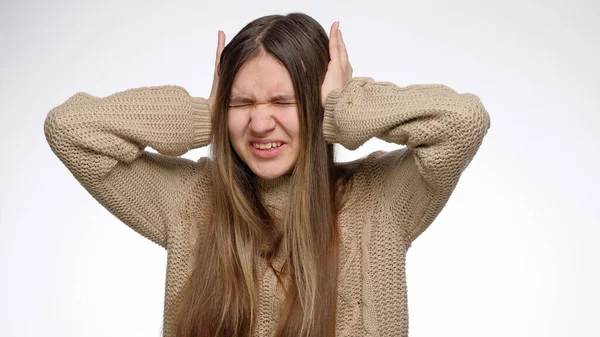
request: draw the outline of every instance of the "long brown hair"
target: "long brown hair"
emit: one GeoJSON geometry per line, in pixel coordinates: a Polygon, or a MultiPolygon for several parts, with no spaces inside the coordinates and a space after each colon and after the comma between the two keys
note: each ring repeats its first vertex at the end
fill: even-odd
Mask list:
{"type": "Polygon", "coordinates": [[[219,82],[212,120],[213,193],[211,222],[197,249],[194,269],[180,296],[177,337],[250,336],[256,322],[258,282],[256,267],[262,258],[266,258],[285,289],[285,301],[276,331],[275,337],[322,336],[335,336],[338,265],[338,243],[336,181],[342,176],[334,165],[333,145],[326,143],[322,132],[323,110],[321,105],[320,92],[329,60],[327,34],[318,22],[303,13],[293,13],[285,16],[273,15],[262,17],[247,24],[223,50],[220,61],[219,82]],[[267,53],[282,63],[291,76],[297,102],[301,133],[301,151],[291,178],[288,204],[281,229],[277,229],[261,201],[256,177],[235,152],[230,142],[227,123],[230,94],[235,75],[244,63],[259,53],[267,53]],[[286,261],[280,271],[274,268],[273,259],[281,249],[286,261]]]}

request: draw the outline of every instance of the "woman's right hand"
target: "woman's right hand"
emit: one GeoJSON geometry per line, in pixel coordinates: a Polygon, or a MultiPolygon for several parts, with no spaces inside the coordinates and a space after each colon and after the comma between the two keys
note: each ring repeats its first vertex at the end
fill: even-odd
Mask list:
{"type": "Polygon", "coordinates": [[[212,115],[213,109],[213,105],[215,101],[217,92],[218,84],[218,73],[220,57],[224,47],[225,41],[225,33],[219,29],[218,34],[218,43],[214,71],[214,76],[211,91],[209,96],[208,101],[209,110],[212,115]]]}

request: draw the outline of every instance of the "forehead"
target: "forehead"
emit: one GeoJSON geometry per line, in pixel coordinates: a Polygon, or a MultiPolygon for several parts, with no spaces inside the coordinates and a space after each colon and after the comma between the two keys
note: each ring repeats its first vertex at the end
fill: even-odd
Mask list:
{"type": "Polygon", "coordinates": [[[279,61],[272,56],[266,53],[260,53],[245,62],[235,76],[231,93],[232,96],[246,96],[258,98],[266,98],[276,94],[294,94],[292,81],[288,71],[279,61]]]}

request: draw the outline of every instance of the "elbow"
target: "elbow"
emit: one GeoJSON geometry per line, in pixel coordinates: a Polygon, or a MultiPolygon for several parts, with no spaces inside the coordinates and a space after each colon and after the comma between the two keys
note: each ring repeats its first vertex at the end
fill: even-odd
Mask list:
{"type": "Polygon", "coordinates": [[[491,125],[490,116],[488,112],[478,96],[472,93],[459,93],[448,86],[442,85],[445,90],[449,92],[454,102],[453,107],[447,111],[459,116],[460,124],[466,127],[477,134],[478,138],[483,138],[486,134],[491,125]]]}
{"type": "Polygon", "coordinates": [[[43,128],[46,141],[53,150],[57,147],[61,132],[59,131],[60,129],[59,117],[60,111],[59,107],[56,107],[49,112],[46,116],[44,122],[43,128]]]}
{"type": "Polygon", "coordinates": [[[447,140],[453,149],[459,149],[459,153],[473,155],[481,145],[490,127],[490,116],[486,109],[477,96],[473,94],[468,93],[464,94],[456,94],[458,99],[455,102],[453,109],[448,110],[448,122],[446,131],[449,135],[447,140]]]}
{"type": "Polygon", "coordinates": [[[472,139],[479,145],[487,133],[491,125],[490,116],[488,112],[478,96],[471,93],[460,94],[463,98],[462,113],[465,118],[467,130],[467,132],[472,135],[472,139]]]}
{"type": "Polygon", "coordinates": [[[71,97],[63,103],[55,107],[49,111],[45,118],[43,127],[46,140],[53,149],[60,143],[60,139],[65,139],[65,132],[69,130],[68,125],[69,121],[73,121],[78,107],[82,101],[89,99],[90,95],[80,92],[71,97]]]}

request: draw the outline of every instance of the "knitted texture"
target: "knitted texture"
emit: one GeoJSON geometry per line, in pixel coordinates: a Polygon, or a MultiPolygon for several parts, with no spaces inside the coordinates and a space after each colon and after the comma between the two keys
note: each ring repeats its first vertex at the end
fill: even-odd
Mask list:
{"type": "MultiPolygon", "coordinates": [[[[345,166],[353,170],[353,182],[338,216],[340,232],[340,266],[336,336],[408,336],[408,314],[405,263],[406,253],[411,244],[434,220],[447,202],[461,175],[476,153],[490,125],[490,118],[478,97],[470,93],[459,94],[445,85],[413,85],[401,87],[385,82],[375,82],[369,78],[354,78],[345,88],[332,91],[326,99],[323,132],[328,142],[340,144],[349,149],[355,149],[372,137],[407,146],[394,151],[374,153],[345,166]]],[[[165,337],[175,337],[176,295],[183,287],[194,265],[193,246],[208,225],[211,209],[211,160],[204,157],[196,161],[178,157],[191,149],[208,145],[210,141],[210,114],[206,99],[193,97],[182,87],[170,85],[130,89],[101,98],[79,92],[49,112],[44,123],[45,136],[52,150],[78,181],[101,205],[134,230],[167,250],[163,333],[165,337]],[[144,151],[146,146],[153,147],[159,154],[144,151]]],[[[258,315],[254,337],[272,336],[284,299],[282,289],[271,269],[262,261],[257,268],[259,276],[258,315]]],[[[266,208],[276,221],[281,221],[290,185],[290,176],[284,176],[271,181],[260,181],[261,197],[266,208]]]]}

